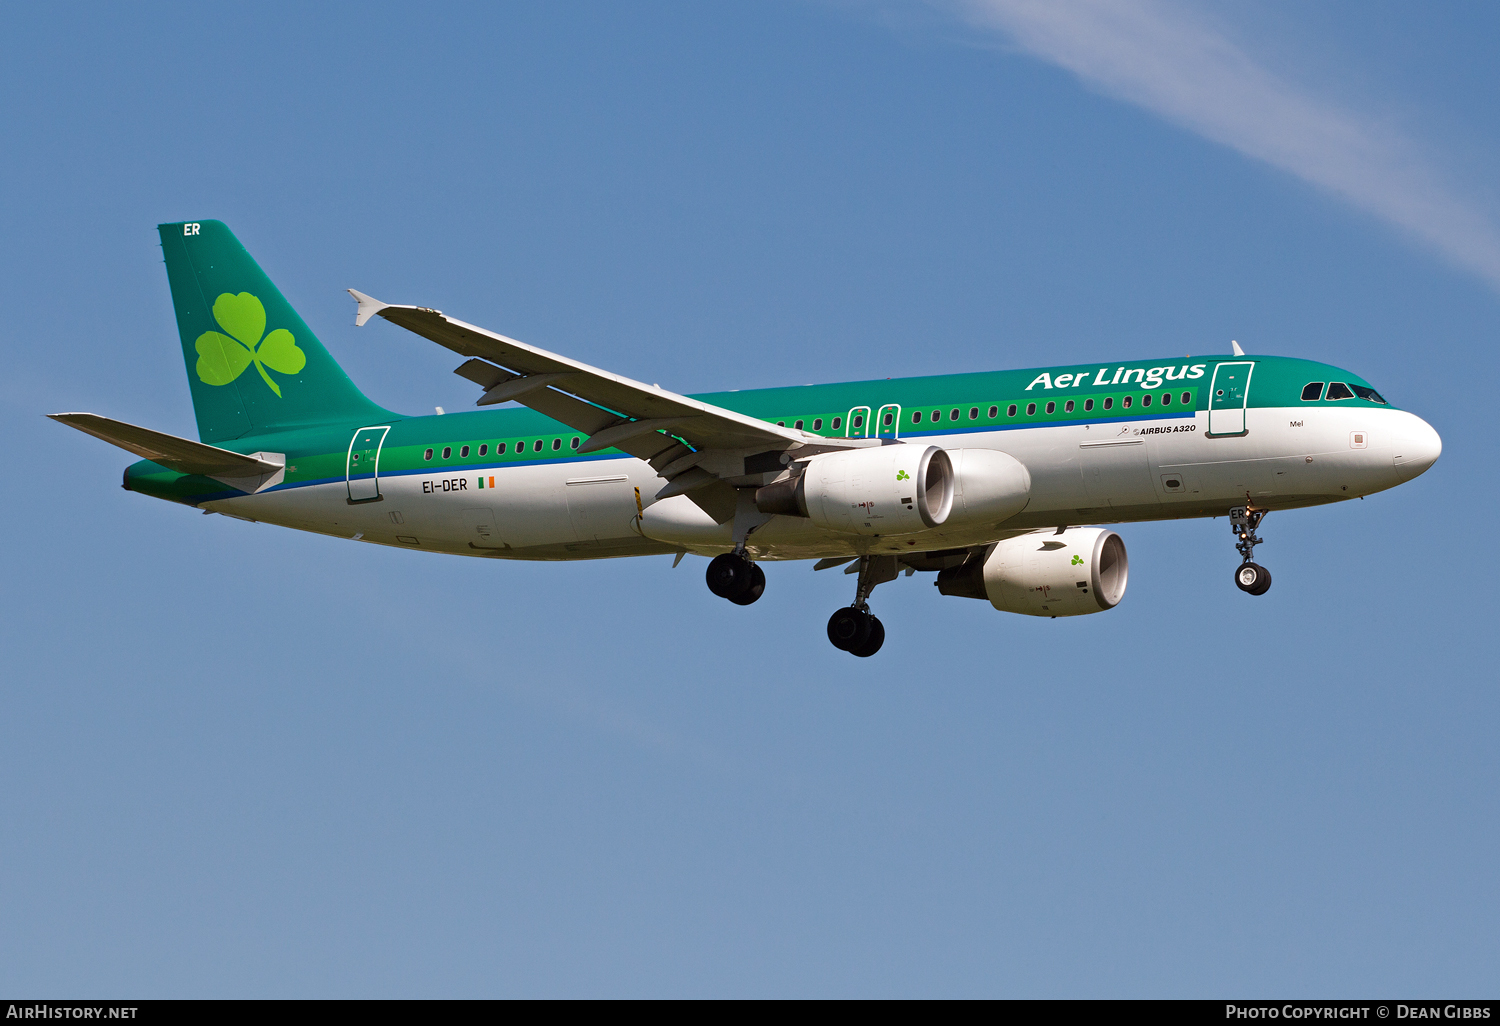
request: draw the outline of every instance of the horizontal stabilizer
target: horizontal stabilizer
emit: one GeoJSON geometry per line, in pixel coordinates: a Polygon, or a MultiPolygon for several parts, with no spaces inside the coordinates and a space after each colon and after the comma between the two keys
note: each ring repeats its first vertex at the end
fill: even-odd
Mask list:
{"type": "Polygon", "coordinates": [[[202,443],[88,413],[60,413],[48,417],[179,473],[207,476],[239,490],[252,493],[281,483],[285,472],[285,454],[273,453],[241,454],[202,443]]]}

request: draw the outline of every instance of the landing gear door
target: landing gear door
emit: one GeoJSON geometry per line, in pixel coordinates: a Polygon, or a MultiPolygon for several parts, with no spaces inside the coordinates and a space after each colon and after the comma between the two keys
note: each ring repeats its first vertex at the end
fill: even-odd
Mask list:
{"type": "Polygon", "coordinates": [[[896,439],[899,434],[901,406],[892,404],[881,407],[876,418],[876,433],[878,437],[896,439]]]}
{"type": "Polygon", "coordinates": [[[372,502],[382,499],[379,489],[378,467],[380,451],[390,426],[365,427],[356,431],[351,441],[346,464],[346,477],[349,503],[372,502]]]}
{"type": "Polygon", "coordinates": [[[1254,366],[1253,361],[1220,363],[1216,365],[1210,388],[1207,434],[1211,437],[1220,436],[1238,436],[1247,434],[1246,411],[1250,381],[1254,366]]]}
{"type": "Polygon", "coordinates": [[[866,406],[852,408],[848,413],[846,424],[846,437],[853,438],[860,438],[867,437],[870,433],[871,408],[866,406]]]}

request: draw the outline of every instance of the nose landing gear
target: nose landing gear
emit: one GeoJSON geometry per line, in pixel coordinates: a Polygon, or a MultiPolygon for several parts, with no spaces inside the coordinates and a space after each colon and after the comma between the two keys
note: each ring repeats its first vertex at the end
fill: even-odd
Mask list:
{"type": "Polygon", "coordinates": [[[1259,524],[1269,511],[1247,506],[1233,508],[1230,512],[1230,526],[1237,538],[1236,548],[1242,556],[1242,565],[1235,570],[1234,577],[1236,587],[1250,595],[1261,595],[1268,591],[1272,583],[1270,572],[1253,561],[1254,546],[1264,542],[1256,533],[1259,524]]]}

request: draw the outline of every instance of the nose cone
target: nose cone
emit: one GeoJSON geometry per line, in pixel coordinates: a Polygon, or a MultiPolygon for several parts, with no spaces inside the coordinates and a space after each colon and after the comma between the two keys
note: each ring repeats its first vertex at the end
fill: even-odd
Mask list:
{"type": "Polygon", "coordinates": [[[1408,481],[1423,473],[1435,463],[1442,451],[1441,438],[1433,428],[1420,418],[1404,412],[1403,421],[1397,432],[1393,455],[1393,461],[1396,472],[1403,481],[1408,481]]]}

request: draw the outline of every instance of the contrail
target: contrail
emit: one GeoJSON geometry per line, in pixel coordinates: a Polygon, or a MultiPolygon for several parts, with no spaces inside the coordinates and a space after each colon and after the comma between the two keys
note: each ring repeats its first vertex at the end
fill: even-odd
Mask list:
{"type": "Polygon", "coordinates": [[[935,6],[955,12],[972,26],[1006,35],[1027,52],[1066,69],[1102,92],[1145,108],[1171,122],[1297,176],[1417,236],[1447,258],[1500,290],[1500,233],[1488,211],[1452,193],[1416,142],[1372,118],[1342,108],[1275,74],[1187,8],[1160,0],[936,0],[935,6]]]}

